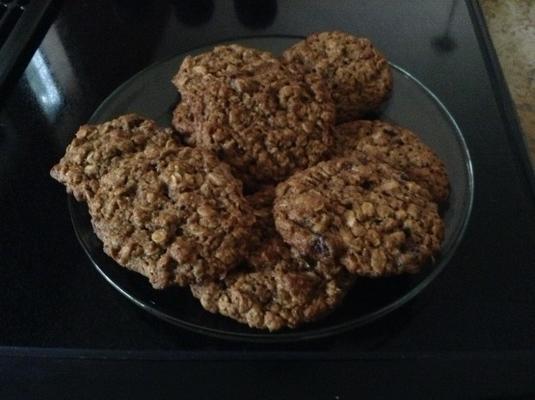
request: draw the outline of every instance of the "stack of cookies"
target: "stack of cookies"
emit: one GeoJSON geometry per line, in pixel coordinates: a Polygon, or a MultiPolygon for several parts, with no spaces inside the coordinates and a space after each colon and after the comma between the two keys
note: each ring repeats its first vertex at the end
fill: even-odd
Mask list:
{"type": "Polygon", "coordinates": [[[381,277],[418,272],[438,254],[445,228],[437,207],[448,199],[449,184],[444,164],[413,132],[384,121],[363,119],[380,108],[392,91],[392,76],[389,64],[368,40],[340,32],[327,32],[311,35],[277,57],[265,51],[234,45],[219,46],[207,53],[185,58],[173,81],[182,98],[173,113],[173,129],[159,127],[152,121],[131,113],[100,125],[82,126],[63,157],[50,173],[78,199],[87,203],[96,235],[103,241],[104,251],[121,265],[147,277],[154,288],[160,289],[173,285],[188,286],[206,310],[230,317],[251,327],[273,331],[316,320],[338,307],[356,279],[381,277]]]}

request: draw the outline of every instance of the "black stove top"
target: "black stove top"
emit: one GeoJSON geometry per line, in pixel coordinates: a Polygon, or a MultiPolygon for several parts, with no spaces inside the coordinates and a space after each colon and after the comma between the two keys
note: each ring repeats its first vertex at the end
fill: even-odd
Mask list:
{"type": "MultiPolygon", "coordinates": [[[[477,4],[463,1],[363,2],[341,1],[144,1],[94,0],[63,3],[55,20],[18,82],[0,96],[0,282],[0,356],[0,367],[31,360],[31,365],[42,365],[48,358],[52,369],[56,359],[133,359],[131,369],[149,360],[174,359],[193,362],[188,374],[199,374],[197,361],[227,360],[230,369],[216,379],[222,380],[241,363],[256,359],[317,360],[318,368],[335,368],[344,362],[376,362],[395,367],[410,364],[407,374],[430,359],[446,360],[440,368],[488,368],[487,378],[507,367],[509,372],[533,367],[535,350],[535,198],[532,175],[503,83],[481,22],[477,4]],[[414,74],[446,104],[462,130],[473,160],[475,183],[475,199],[470,223],[458,251],[444,271],[423,293],[402,309],[370,325],[334,337],[311,342],[264,345],[223,341],[190,333],[155,319],[118,294],[94,269],[76,240],[69,216],[64,188],[49,177],[49,169],[64,152],[77,128],[117,86],[148,65],[195,47],[238,37],[272,35],[305,35],[311,32],[337,29],[370,37],[391,61],[414,74]]],[[[516,388],[533,389],[527,376],[519,374],[516,388]]],[[[266,373],[266,365],[255,372],[266,373]]],[[[252,380],[255,370],[246,373],[252,380]]]]}

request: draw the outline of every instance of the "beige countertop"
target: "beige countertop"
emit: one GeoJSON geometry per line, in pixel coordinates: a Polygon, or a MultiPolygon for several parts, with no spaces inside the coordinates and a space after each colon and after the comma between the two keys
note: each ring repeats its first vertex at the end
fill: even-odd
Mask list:
{"type": "Polygon", "coordinates": [[[532,160],[532,163],[535,167],[535,0],[479,0],[497,54],[514,103],[532,160]]]}

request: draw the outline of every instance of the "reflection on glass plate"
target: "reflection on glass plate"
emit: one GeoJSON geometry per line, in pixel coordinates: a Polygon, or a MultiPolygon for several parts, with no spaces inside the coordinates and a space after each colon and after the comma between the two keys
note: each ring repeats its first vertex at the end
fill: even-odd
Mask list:
{"type": "MultiPolygon", "coordinates": [[[[473,196],[473,178],[470,157],[463,137],[455,121],[435,95],[406,71],[393,64],[394,86],[392,97],[381,114],[381,118],[408,128],[418,133],[424,142],[432,148],[445,163],[451,184],[451,192],[448,206],[444,213],[446,231],[440,257],[420,274],[382,279],[360,279],[341,307],[324,319],[297,329],[271,333],[252,329],[224,317],[211,314],[204,310],[192,296],[187,288],[172,288],[159,291],[152,289],[146,279],[117,265],[114,261],[103,253],[101,243],[93,232],[86,206],[69,197],[69,208],[76,233],[84,249],[97,269],[113,287],[143,309],[168,322],[201,333],[232,339],[266,342],[310,339],[331,335],[372,321],[398,308],[416,295],[433,280],[448,263],[455,251],[465,230],[471,209],[473,196]]],[[[153,119],[164,125],[170,125],[172,111],[179,97],[170,81],[185,56],[209,50],[213,46],[208,46],[172,58],[143,70],[121,86],[106,99],[91,118],[89,123],[99,123],[129,112],[134,112],[153,119]]],[[[267,50],[279,54],[300,38],[286,37],[264,37],[234,40],[235,43],[267,50]]]]}

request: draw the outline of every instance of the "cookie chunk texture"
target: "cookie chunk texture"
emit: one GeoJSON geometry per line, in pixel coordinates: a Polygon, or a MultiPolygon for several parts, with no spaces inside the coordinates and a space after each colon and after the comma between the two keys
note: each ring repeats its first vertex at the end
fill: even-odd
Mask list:
{"type": "Polygon", "coordinates": [[[93,197],[99,185],[99,179],[111,169],[126,156],[142,152],[153,153],[158,152],[167,147],[173,148],[177,146],[172,134],[172,129],[158,127],[155,122],[135,114],[127,114],[107,122],[96,125],[84,125],[80,127],[61,160],[51,170],[51,176],[66,186],[68,192],[73,194],[78,201],[87,200],[93,197]]]}
{"type": "Polygon", "coordinates": [[[389,96],[393,85],[392,73],[389,64],[382,54],[377,50],[369,39],[354,36],[347,33],[335,31],[312,34],[304,40],[297,43],[282,54],[282,61],[289,67],[302,73],[317,73],[325,80],[332,95],[336,108],[336,118],[339,123],[359,118],[368,113],[376,111],[389,96]]]}
{"type": "Polygon", "coordinates": [[[227,82],[239,76],[253,75],[257,69],[269,68],[269,64],[278,64],[277,59],[268,52],[233,44],[214,47],[212,51],[193,56],[187,56],[183,61],[177,74],[173,77],[172,82],[181,94],[181,100],[174,110],[172,122],[174,128],[185,137],[188,143],[193,144],[195,138],[192,134],[196,128],[196,119],[193,112],[195,108],[191,103],[205,95],[207,87],[216,82],[227,82]]]}
{"type": "Polygon", "coordinates": [[[209,311],[227,316],[251,327],[273,331],[287,327],[294,328],[304,323],[316,320],[326,315],[340,304],[353,282],[353,278],[342,268],[326,267],[320,263],[308,263],[289,247],[281,238],[275,230],[271,210],[274,193],[274,188],[267,188],[249,197],[249,201],[253,205],[257,219],[256,226],[256,234],[252,239],[254,245],[245,265],[232,272],[222,281],[215,281],[204,284],[191,286],[192,294],[199,299],[203,307],[209,311]]]}
{"type": "Polygon", "coordinates": [[[203,96],[205,86],[211,81],[217,80],[225,81],[240,77],[254,75],[258,69],[262,69],[269,68],[270,64],[277,65],[278,61],[271,53],[235,44],[223,45],[214,47],[211,51],[194,56],[187,56],[182,63],[178,72],[173,78],[172,82],[183,96],[188,97],[195,95],[203,96]]]}
{"type": "MultiPolygon", "coordinates": [[[[334,105],[324,80],[314,74],[305,75],[293,73],[272,56],[266,60],[260,56],[252,69],[247,63],[234,63],[235,51],[231,52],[232,57],[224,62],[220,59],[221,47],[199,56],[204,62],[188,60],[196,66],[181,67],[174,81],[180,90],[186,105],[178,105],[175,114],[175,128],[185,130],[184,120],[193,122],[194,128],[188,139],[189,143],[212,150],[224,161],[231,165],[234,173],[245,182],[267,184],[282,181],[295,171],[313,165],[322,159],[331,145],[335,116],[334,105]],[[216,68],[209,67],[210,61],[215,58],[214,65],[231,65],[230,73],[227,66],[222,73],[216,68]]],[[[248,53],[249,49],[241,48],[242,53],[248,53]]]]}
{"type": "Polygon", "coordinates": [[[439,251],[444,232],[444,225],[438,213],[438,206],[433,202],[429,193],[402,173],[385,164],[362,154],[356,154],[349,158],[341,158],[321,163],[297,174],[277,186],[274,213],[276,227],[283,239],[302,255],[330,265],[342,264],[351,273],[362,276],[375,277],[417,272],[439,251]]]}
{"type": "Polygon", "coordinates": [[[423,143],[416,134],[409,130],[387,122],[377,120],[371,121],[359,120],[345,123],[337,126],[335,132],[335,144],[331,152],[332,158],[349,156],[357,150],[372,156],[406,173],[408,177],[429,191],[436,202],[444,202],[449,196],[449,181],[445,166],[433,150],[423,143]]]}

